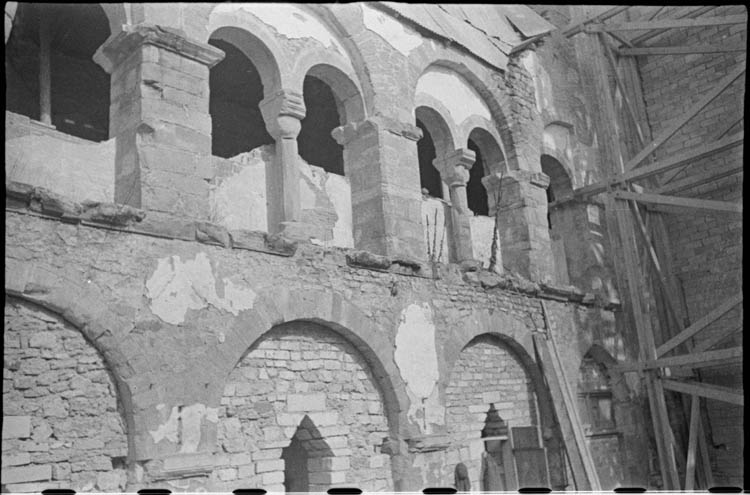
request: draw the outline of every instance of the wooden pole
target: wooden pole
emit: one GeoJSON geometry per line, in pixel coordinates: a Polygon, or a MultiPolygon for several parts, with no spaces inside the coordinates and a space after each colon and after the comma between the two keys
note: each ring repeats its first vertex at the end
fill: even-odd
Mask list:
{"type": "Polygon", "coordinates": [[[692,399],[690,419],[689,437],[685,483],[684,488],[687,491],[693,490],[695,485],[695,474],[696,452],[696,448],[699,424],[699,418],[700,414],[699,403],[700,399],[698,395],[693,395],[692,399]]]}
{"type": "Polygon", "coordinates": [[[51,67],[50,46],[51,42],[50,23],[49,15],[46,11],[46,6],[42,4],[39,8],[40,17],[39,22],[39,71],[40,121],[51,126],[51,67]]]}

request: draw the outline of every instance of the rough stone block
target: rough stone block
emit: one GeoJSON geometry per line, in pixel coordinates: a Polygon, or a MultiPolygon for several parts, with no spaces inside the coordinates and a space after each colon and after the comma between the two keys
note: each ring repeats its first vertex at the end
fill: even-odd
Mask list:
{"type": "Polygon", "coordinates": [[[2,435],[2,439],[29,438],[31,434],[30,420],[31,416],[3,416],[2,435]]]}
{"type": "Polygon", "coordinates": [[[271,460],[265,460],[256,462],[255,469],[257,473],[265,473],[273,471],[283,471],[285,466],[284,459],[273,459],[271,460]]]}
{"type": "Polygon", "coordinates": [[[30,453],[19,453],[12,455],[2,455],[2,467],[18,466],[25,465],[30,463],[30,453]]]}
{"type": "Polygon", "coordinates": [[[278,484],[284,482],[284,471],[276,471],[274,472],[267,472],[262,474],[262,480],[263,486],[278,484]]]}
{"type": "Polygon", "coordinates": [[[324,411],[326,408],[325,394],[320,393],[318,394],[289,394],[287,397],[287,410],[291,412],[302,411],[302,412],[313,411],[324,411]]]}
{"type": "Polygon", "coordinates": [[[54,481],[56,482],[36,483],[31,483],[9,484],[5,485],[6,490],[11,493],[40,493],[45,490],[61,488],[62,483],[54,481]]]}
{"type": "Polygon", "coordinates": [[[38,481],[46,481],[51,479],[52,475],[52,469],[50,465],[31,465],[33,466],[15,467],[2,470],[3,483],[6,484],[22,483],[38,481]]]}

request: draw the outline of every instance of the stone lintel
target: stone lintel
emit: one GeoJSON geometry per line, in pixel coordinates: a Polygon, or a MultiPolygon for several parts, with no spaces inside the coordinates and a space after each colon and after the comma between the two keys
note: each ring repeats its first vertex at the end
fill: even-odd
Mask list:
{"type": "Polygon", "coordinates": [[[210,68],[222,60],[225,56],[224,52],[210,44],[187,38],[182,30],[145,23],[133,25],[124,25],[122,31],[99,47],[93,58],[106,72],[111,74],[113,70],[136,50],[142,46],[148,44],[171,51],[189,59],[202,63],[210,68]]]}

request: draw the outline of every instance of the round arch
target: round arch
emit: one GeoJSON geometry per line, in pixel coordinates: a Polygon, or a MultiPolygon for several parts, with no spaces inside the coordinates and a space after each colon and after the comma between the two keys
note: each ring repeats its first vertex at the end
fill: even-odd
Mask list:
{"type": "Polygon", "coordinates": [[[408,424],[406,413],[409,407],[409,398],[394,359],[392,346],[385,331],[376,325],[356,306],[338,294],[320,291],[309,291],[278,289],[256,299],[253,309],[242,313],[235,321],[225,340],[218,348],[212,363],[216,370],[213,383],[206,389],[211,390],[209,400],[214,404],[219,404],[226,379],[248,350],[264,335],[280,324],[295,321],[306,321],[319,324],[336,333],[352,344],[361,354],[369,366],[383,395],[385,411],[391,435],[395,438],[408,437],[414,428],[408,424]]]}
{"type": "MultiPolygon", "coordinates": [[[[458,74],[477,92],[489,109],[492,121],[496,123],[498,141],[510,169],[519,169],[515,148],[515,140],[510,128],[509,122],[502,107],[510,107],[509,97],[504,94],[500,95],[504,101],[499,101],[491,91],[485,81],[491,80],[491,74],[488,70],[485,76],[481,77],[461,60],[458,55],[446,50],[442,50],[439,58],[423,56],[416,59],[421,63],[417,69],[420,77],[434,67],[448,69],[458,74]]],[[[411,90],[416,92],[416,86],[411,90]]],[[[424,50],[421,46],[418,51],[424,50]]],[[[481,66],[476,67],[481,70],[481,66]]],[[[412,93],[412,98],[416,97],[412,93]]]]}
{"type": "Polygon", "coordinates": [[[100,3],[100,5],[108,19],[110,31],[110,38],[115,36],[123,30],[123,25],[128,25],[130,22],[125,4],[119,3],[100,3]]]}
{"type": "Polygon", "coordinates": [[[444,156],[456,149],[457,140],[455,126],[453,125],[448,113],[440,103],[436,101],[422,101],[423,104],[416,107],[415,112],[415,118],[421,122],[430,134],[435,145],[436,156],[439,158],[444,156]]]}
{"type": "Polygon", "coordinates": [[[467,140],[470,139],[479,147],[483,155],[486,169],[485,174],[497,173],[506,171],[506,164],[505,155],[499,142],[494,134],[485,125],[473,127],[467,136],[467,140]]]}
{"type": "Polygon", "coordinates": [[[274,94],[283,87],[283,79],[281,67],[279,63],[279,55],[283,56],[278,46],[274,46],[274,42],[268,43],[266,39],[260,38],[257,31],[249,32],[246,28],[232,25],[225,25],[211,31],[208,39],[216,39],[224,41],[233,45],[241,51],[253,64],[257,69],[261,79],[264,97],[268,97],[274,94]]]}
{"type": "Polygon", "coordinates": [[[62,319],[80,331],[84,338],[102,357],[115,383],[117,398],[121,403],[124,416],[129,459],[136,459],[135,424],[132,392],[128,380],[135,376],[136,372],[120,348],[118,338],[128,333],[132,327],[132,321],[129,325],[123,318],[111,312],[107,303],[96,288],[82,284],[57,270],[35,264],[6,259],[5,284],[5,295],[36,305],[58,315],[62,319]]]}
{"type": "Polygon", "coordinates": [[[303,95],[304,78],[308,76],[316,77],[328,85],[331,89],[337,101],[337,109],[342,120],[342,125],[363,120],[367,117],[361,89],[356,75],[348,60],[344,57],[331,51],[318,48],[309,48],[299,53],[293,65],[290,81],[290,89],[303,95]]]}

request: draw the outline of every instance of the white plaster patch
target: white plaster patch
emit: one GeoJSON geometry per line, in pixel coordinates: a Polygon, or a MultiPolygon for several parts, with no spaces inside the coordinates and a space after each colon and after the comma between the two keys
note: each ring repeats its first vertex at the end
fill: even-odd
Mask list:
{"type": "Polygon", "coordinates": [[[422,45],[423,39],[414,31],[405,26],[391,17],[367,5],[361,5],[363,13],[363,20],[366,28],[374,32],[380,36],[394,48],[404,55],[408,57],[412,50],[422,45]]]}
{"type": "Polygon", "coordinates": [[[182,262],[178,255],[159,259],[156,270],[146,283],[147,295],[150,300],[151,311],[165,322],[177,325],[183,322],[188,309],[198,310],[211,305],[237,315],[240,311],[252,308],[256,295],[249,287],[241,287],[228,278],[223,279],[224,287],[224,297],[220,298],[216,291],[216,283],[209,259],[204,252],[197,254],[195,259],[182,262]]]}
{"type": "Polygon", "coordinates": [[[435,328],[430,307],[427,303],[410,305],[401,312],[400,323],[396,334],[394,358],[403,379],[406,384],[411,405],[407,415],[411,421],[419,425],[423,431],[428,432],[430,422],[440,424],[444,422],[439,418],[445,413],[435,409],[440,407],[435,386],[439,377],[439,373],[435,340],[435,328]],[[418,418],[418,414],[421,410],[422,416],[422,422],[418,418]]]}
{"type": "MultiPolygon", "coordinates": [[[[180,453],[193,453],[197,451],[201,435],[201,426],[204,418],[214,423],[218,422],[218,409],[207,407],[204,404],[198,403],[180,409],[177,405],[172,408],[169,418],[155,430],[148,430],[155,443],[159,443],[165,439],[175,443],[181,441],[180,453]]],[[[161,412],[164,408],[164,404],[160,404],[155,408],[161,412]]]]}
{"type": "Polygon", "coordinates": [[[280,34],[288,38],[311,38],[318,41],[327,48],[334,47],[342,56],[347,54],[332,32],[318,20],[301,9],[293,5],[276,3],[242,3],[240,4],[219,4],[211,14],[230,13],[243,10],[254,15],[264,23],[272,27],[280,34]]]}
{"type": "Polygon", "coordinates": [[[552,112],[553,100],[551,90],[552,87],[550,78],[544,68],[539,64],[537,55],[533,52],[527,51],[521,56],[520,61],[522,65],[532,77],[535,91],[536,108],[540,113],[544,107],[552,112]]]}
{"type": "Polygon", "coordinates": [[[334,174],[328,174],[324,185],[326,194],[334,206],[337,217],[333,230],[333,244],[339,247],[354,248],[352,221],[351,190],[350,184],[348,178],[334,174]]]}
{"type": "Polygon", "coordinates": [[[421,217],[425,234],[425,237],[432,253],[433,245],[437,247],[433,256],[438,261],[446,262],[449,258],[449,246],[448,241],[451,237],[450,232],[447,232],[448,226],[448,222],[446,222],[446,212],[450,211],[444,202],[438,198],[428,197],[422,198],[421,209],[421,217]],[[437,232],[434,226],[437,225],[437,232]]]}
{"type": "MultiPolygon", "coordinates": [[[[178,435],[179,413],[178,407],[174,406],[172,409],[169,418],[155,430],[148,430],[153,439],[154,443],[158,443],[166,439],[174,443],[178,443],[178,435]]],[[[161,404],[155,408],[160,411],[164,409],[164,405],[161,404]]]]}
{"type": "MultiPolygon", "coordinates": [[[[495,218],[487,216],[470,216],[473,255],[476,260],[481,262],[484,268],[488,268],[492,252],[492,242],[495,225],[495,218]]],[[[495,252],[497,262],[496,267],[502,268],[502,263],[499,234],[498,235],[498,240],[495,252]]]]}
{"type": "Polygon", "coordinates": [[[271,154],[259,147],[252,151],[232,158],[231,161],[242,165],[241,170],[233,176],[216,179],[216,183],[210,186],[209,194],[210,221],[231,229],[242,229],[267,232],[266,179],[266,160],[271,160],[271,154]]]}
{"type": "Polygon", "coordinates": [[[416,94],[423,93],[443,103],[455,122],[458,126],[470,117],[475,115],[490,121],[492,120],[489,108],[477,91],[468,84],[461,76],[450,70],[442,67],[433,67],[423,74],[417,82],[416,94]]]}

